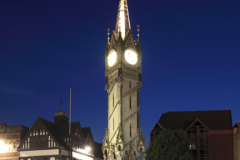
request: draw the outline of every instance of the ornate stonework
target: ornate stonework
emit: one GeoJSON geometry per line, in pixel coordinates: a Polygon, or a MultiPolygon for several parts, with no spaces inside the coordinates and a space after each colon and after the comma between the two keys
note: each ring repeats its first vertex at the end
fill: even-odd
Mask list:
{"type": "Polygon", "coordinates": [[[137,44],[135,41],[131,30],[127,4],[127,0],[120,0],[117,18],[116,29],[111,34],[111,38],[109,38],[110,33],[108,28],[108,40],[105,55],[105,68],[106,84],[105,88],[108,93],[108,128],[106,131],[102,147],[102,152],[104,156],[104,160],[145,160],[145,140],[143,136],[142,130],[139,125],[139,91],[142,86],[141,78],[142,70],[142,53],[139,34],[137,44]],[[116,52],[116,58],[111,65],[108,65],[108,58],[111,52],[116,52]],[[130,63],[134,57],[134,63],[130,63]]]}

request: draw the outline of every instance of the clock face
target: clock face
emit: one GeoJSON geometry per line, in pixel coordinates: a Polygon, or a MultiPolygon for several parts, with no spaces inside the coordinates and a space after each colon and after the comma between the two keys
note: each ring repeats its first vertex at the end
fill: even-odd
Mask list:
{"type": "Polygon", "coordinates": [[[136,52],[135,52],[132,50],[126,50],[125,53],[125,58],[126,60],[129,64],[134,65],[137,63],[137,56],[136,52]]]}
{"type": "Polygon", "coordinates": [[[114,65],[117,57],[116,51],[112,50],[114,51],[111,51],[108,57],[108,64],[110,67],[114,65]]]}

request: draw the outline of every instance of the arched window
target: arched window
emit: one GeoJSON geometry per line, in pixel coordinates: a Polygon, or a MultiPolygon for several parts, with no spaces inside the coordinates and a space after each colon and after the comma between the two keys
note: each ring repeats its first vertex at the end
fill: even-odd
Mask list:
{"type": "Polygon", "coordinates": [[[115,152],[113,153],[114,159],[116,159],[116,157],[115,152]]]}
{"type": "Polygon", "coordinates": [[[121,151],[121,147],[122,146],[118,145],[118,151],[121,151]]]}
{"type": "Polygon", "coordinates": [[[142,153],[142,148],[140,148],[140,158],[141,156],[143,152],[142,153]]]}
{"type": "Polygon", "coordinates": [[[105,153],[105,157],[107,157],[107,151],[106,149],[104,155],[105,153]]]}

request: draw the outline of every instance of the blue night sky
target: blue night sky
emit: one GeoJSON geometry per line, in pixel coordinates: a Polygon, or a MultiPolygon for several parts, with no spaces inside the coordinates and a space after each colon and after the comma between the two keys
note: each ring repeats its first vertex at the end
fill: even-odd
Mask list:
{"type": "MultiPolygon", "coordinates": [[[[64,111],[69,115],[69,91],[72,87],[72,121],[80,121],[82,127],[91,127],[95,141],[102,142],[107,126],[107,93],[104,89],[105,85],[105,62],[104,57],[107,40],[107,28],[115,29],[116,19],[119,0],[15,0],[0,0],[0,7],[0,123],[7,123],[7,125],[24,125],[30,128],[38,116],[53,122],[53,116],[60,108],[60,97],[62,97],[64,111]]],[[[128,4],[131,24],[135,40],[137,36],[137,23],[141,25],[140,35],[143,52],[142,66],[143,70],[142,79],[143,87],[140,91],[140,126],[142,124],[147,147],[150,139],[150,131],[163,113],[170,111],[224,110],[232,110],[233,125],[240,120],[240,11],[240,0],[128,0],[128,4]]]]}

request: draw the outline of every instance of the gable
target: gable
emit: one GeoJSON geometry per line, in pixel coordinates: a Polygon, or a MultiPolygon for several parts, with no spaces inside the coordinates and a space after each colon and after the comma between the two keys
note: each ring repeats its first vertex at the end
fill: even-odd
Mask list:
{"type": "Polygon", "coordinates": [[[113,49],[111,48],[116,48],[116,42],[114,34],[115,34],[113,30],[112,32],[110,41],[110,45],[109,50],[113,49]]]}
{"type": "Polygon", "coordinates": [[[125,43],[125,47],[128,48],[126,47],[131,47],[135,49],[136,51],[135,41],[134,43],[134,38],[131,32],[129,32],[128,36],[125,43]]]}
{"type": "Polygon", "coordinates": [[[92,141],[94,141],[90,127],[84,127],[86,128],[82,128],[82,131],[86,140],[94,142],[92,141]]]}
{"type": "Polygon", "coordinates": [[[109,148],[109,143],[108,130],[106,129],[105,135],[103,140],[102,149],[107,148],[109,148]]]}
{"type": "Polygon", "coordinates": [[[37,119],[29,131],[24,138],[20,144],[18,148],[20,150],[29,150],[36,149],[53,148],[58,148],[59,146],[58,142],[55,139],[51,134],[39,117],[37,119]]]}
{"type": "Polygon", "coordinates": [[[157,131],[164,130],[160,123],[158,122],[157,122],[150,133],[150,134],[157,131]]]}
{"type": "Polygon", "coordinates": [[[202,123],[199,119],[196,119],[191,125],[186,128],[186,130],[187,130],[192,127],[195,126],[202,126],[206,129],[209,130],[209,128],[202,123]]]}

